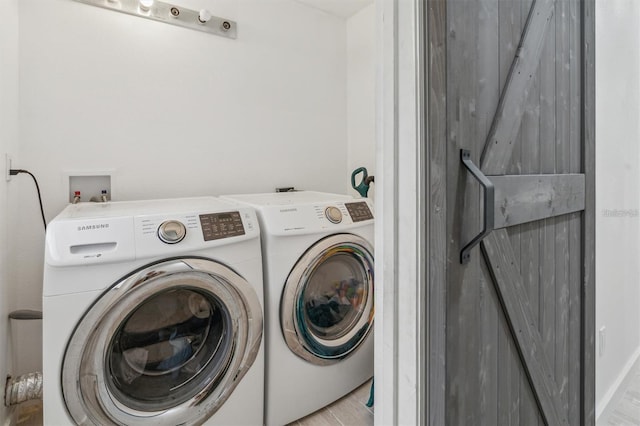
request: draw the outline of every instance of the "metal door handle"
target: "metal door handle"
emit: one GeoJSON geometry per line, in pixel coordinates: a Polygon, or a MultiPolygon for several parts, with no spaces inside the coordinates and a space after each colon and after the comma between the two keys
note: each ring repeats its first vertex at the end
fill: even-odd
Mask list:
{"type": "Polygon", "coordinates": [[[483,206],[484,212],[483,227],[480,233],[464,246],[460,253],[460,261],[463,265],[470,261],[470,251],[485,237],[493,230],[494,222],[494,185],[471,160],[471,155],[469,150],[461,149],[460,154],[462,163],[480,184],[483,188],[483,206]]]}

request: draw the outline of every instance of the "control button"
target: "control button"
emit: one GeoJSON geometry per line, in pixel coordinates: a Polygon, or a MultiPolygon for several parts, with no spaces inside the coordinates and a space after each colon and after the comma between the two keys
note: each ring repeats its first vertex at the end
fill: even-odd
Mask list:
{"type": "Polygon", "coordinates": [[[171,221],[166,221],[161,224],[158,229],[158,236],[163,243],[171,244],[175,244],[183,240],[186,235],[186,230],[185,226],[181,222],[174,220],[169,220],[171,221]]]}
{"type": "Polygon", "coordinates": [[[336,207],[332,206],[325,208],[325,215],[327,219],[331,222],[335,224],[340,223],[342,220],[342,214],[340,210],[336,207]]]}

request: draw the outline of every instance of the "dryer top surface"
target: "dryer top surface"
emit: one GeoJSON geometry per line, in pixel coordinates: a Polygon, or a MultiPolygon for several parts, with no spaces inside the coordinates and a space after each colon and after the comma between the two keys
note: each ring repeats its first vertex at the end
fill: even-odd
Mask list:
{"type": "Polygon", "coordinates": [[[281,206],[300,205],[327,202],[343,201],[354,200],[354,198],[348,195],[309,191],[294,191],[290,192],[271,193],[253,194],[240,194],[223,196],[222,199],[233,200],[251,205],[257,208],[272,206],[281,206]]]}

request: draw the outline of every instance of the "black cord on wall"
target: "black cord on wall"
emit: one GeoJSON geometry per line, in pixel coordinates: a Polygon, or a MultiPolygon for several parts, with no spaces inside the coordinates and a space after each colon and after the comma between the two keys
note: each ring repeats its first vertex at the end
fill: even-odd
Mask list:
{"type": "Polygon", "coordinates": [[[22,173],[30,175],[34,182],[36,187],[40,208],[43,223],[45,232],[47,228],[47,224],[45,218],[43,206],[42,199],[38,182],[36,178],[32,173],[27,170],[21,169],[10,169],[9,174],[12,176],[17,175],[22,173]]]}

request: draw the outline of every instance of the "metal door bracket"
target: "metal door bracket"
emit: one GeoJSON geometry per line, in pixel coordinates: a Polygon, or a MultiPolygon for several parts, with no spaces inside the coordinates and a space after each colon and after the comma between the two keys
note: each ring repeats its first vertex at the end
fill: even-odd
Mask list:
{"type": "Polygon", "coordinates": [[[483,208],[484,212],[483,219],[483,227],[480,233],[474,237],[471,241],[464,246],[460,253],[460,260],[461,264],[467,264],[470,260],[470,251],[492,231],[494,226],[494,185],[471,160],[471,155],[469,150],[461,149],[460,153],[461,161],[465,167],[480,184],[483,188],[483,208]]]}

